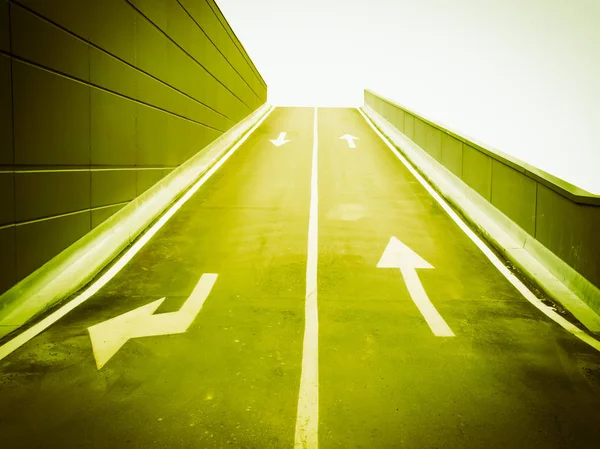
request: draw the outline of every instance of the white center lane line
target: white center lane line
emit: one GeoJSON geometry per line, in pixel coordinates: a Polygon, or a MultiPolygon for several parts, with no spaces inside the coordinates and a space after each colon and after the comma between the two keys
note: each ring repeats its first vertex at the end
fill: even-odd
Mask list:
{"type": "Polygon", "coordinates": [[[305,325],[303,345],[302,370],[301,374],[295,434],[294,449],[318,449],[319,394],[318,385],[318,322],[317,289],[318,237],[318,108],[314,108],[314,127],[311,176],[311,191],[308,234],[308,242],[306,280],[305,313],[305,325]]]}

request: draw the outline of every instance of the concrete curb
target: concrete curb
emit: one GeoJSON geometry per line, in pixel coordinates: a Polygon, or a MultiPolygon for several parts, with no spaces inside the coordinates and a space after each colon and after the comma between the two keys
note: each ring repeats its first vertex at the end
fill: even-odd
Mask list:
{"type": "Polygon", "coordinates": [[[373,122],[376,126],[434,187],[445,199],[464,215],[469,222],[507,259],[531,279],[551,298],[571,313],[590,331],[596,334],[600,333],[600,317],[582,298],[593,300],[600,297],[600,290],[522,229],[468,186],[369,106],[363,106],[362,110],[373,122]]]}
{"type": "Polygon", "coordinates": [[[91,280],[131,243],[183,193],[208,170],[270,110],[271,106],[266,103],[259,108],[145,192],[136,198],[115,214],[0,296],[0,338],[14,331],[44,311],[64,300],[87,284],[91,280]]]}

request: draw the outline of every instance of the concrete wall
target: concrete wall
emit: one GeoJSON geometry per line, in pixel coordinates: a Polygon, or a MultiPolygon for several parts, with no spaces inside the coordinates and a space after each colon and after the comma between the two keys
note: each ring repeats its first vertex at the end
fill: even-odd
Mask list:
{"type": "MultiPolygon", "coordinates": [[[[600,288],[600,196],[591,194],[503,153],[467,139],[428,120],[395,103],[367,90],[364,96],[365,105],[369,106],[451,172],[522,229],[595,286],[600,288]]],[[[596,310],[600,310],[600,298],[588,298],[596,310]]]]}
{"type": "Polygon", "coordinates": [[[264,103],[268,94],[265,83],[213,0],[0,0],[0,294],[31,273],[91,230],[264,103]]]}

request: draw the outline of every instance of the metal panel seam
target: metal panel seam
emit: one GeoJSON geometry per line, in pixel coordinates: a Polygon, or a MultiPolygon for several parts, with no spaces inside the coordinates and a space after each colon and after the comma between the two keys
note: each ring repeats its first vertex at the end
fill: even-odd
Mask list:
{"type": "Polygon", "coordinates": [[[220,8],[214,1],[207,0],[206,2],[213,12],[218,21],[221,25],[232,42],[240,52],[240,53],[247,62],[252,71],[257,75],[259,80],[266,88],[267,85],[245,49],[243,45],[231,27],[228,23],[224,25],[218,14],[216,14],[212,6],[213,3],[218,10],[221,16],[225,17],[220,8]]]}
{"type": "Polygon", "coordinates": [[[157,29],[190,58],[199,66],[204,70],[221,85],[244,105],[251,110],[253,109],[248,105],[232,91],[218,78],[213,74],[205,67],[193,56],[189,53],[164,31],[128,0],[125,0],[127,4],[128,4],[134,9],[157,29]]]}
{"type": "MultiPolygon", "coordinates": [[[[186,93],[160,79],[113,54],[101,47],[65,28],[61,25],[43,16],[27,7],[22,5],[19,3],[15,3],[19,7],[27,11],[39,19],[49,23],[75,38],[84,42],[89,46],[94,48],[108,55],[139,72],[148,76],[173,90],[174,90],[185,96],[195,102],[200,104],[218,114],[233,122],[233,120],[210,106],[200,101],[186,93]]],[[[28,61],[33,65],[43,67],[42,65],[24,58],[10,54],[18,60],[28,61]]],[[[71,75],[65,74],[59,71],[53,69],[47,68],[47,70],[62,74],[70,78],[85,82],[71,75]]],[[[100,86],[96,87],[109,91],[111,91],[100,86]]],[[[88,83],[91,85],[95,85],[90,82],[88,83]]]]}
{"type": "Polygon", "coordinates": [[[218,52],[222,55],[224,59],[238,75],[242,80],[248,87],[257,98],[259,100],[261,100],[260,96],[254,90],[247,81],[238,71],[235,67],[223,53],[220,48],[216,45],[210,37],[191,14],[189,12],[181,2],[180,0],[176,0],[177,2],[195,24],[202,32],[207,38],[218,52]]]}

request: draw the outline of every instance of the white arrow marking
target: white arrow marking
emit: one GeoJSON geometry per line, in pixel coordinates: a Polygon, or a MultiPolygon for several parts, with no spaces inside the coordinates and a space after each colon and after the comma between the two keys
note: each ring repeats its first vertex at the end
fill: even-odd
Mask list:
{"type": "Polygon", "coordinates": [[[435,336],[455,336],[452,331],[431,302],[426,293],[415,269],[431,269],[435,268],[410,248],[396,238],[392,236],[377,265],[380,268],[396,268],[400,269],[410,295],[424,317],[435,336]]]}
{"type": "Polygon", "coordinates": [[[270,140],[274,145],[278,147],[290,141],[291,140],[285,140],[286,134],[286,132],[281,132],[279,135],[277,140],[270,140]]]}
{"type": "Polygon", "coordinates": [[[188,329],[200,311],[217,278],[218,274],[203,274],[190,296],[179,311],[154,315],[154,313],[164,300],[163,298],[88,328],[98,369],[102,368],[112,357],[129,339],[143,337],[183,333],[188,329]]]}
{"type": "Polygon", "coordinates": [[[340,137],[340,139],[343,139],[347,140],[347,141],[349,148],[356,148],[356,146],[354,140],[359,140],[359,138],[351,135],[350,134],[346,134],[340,137]]]}

